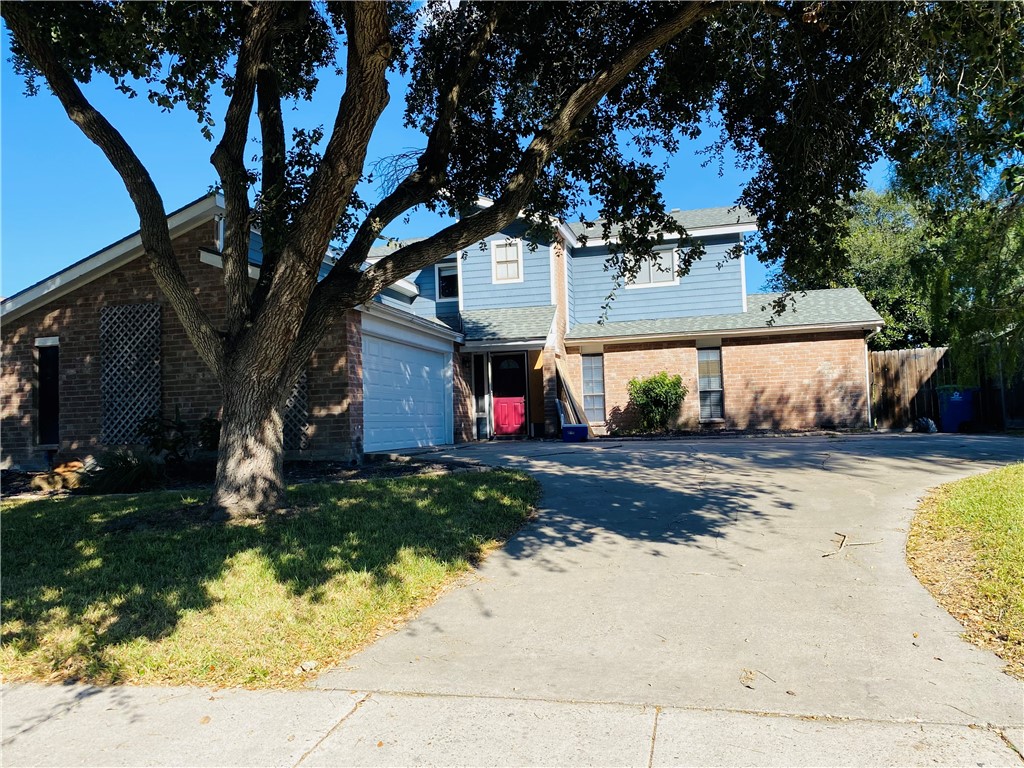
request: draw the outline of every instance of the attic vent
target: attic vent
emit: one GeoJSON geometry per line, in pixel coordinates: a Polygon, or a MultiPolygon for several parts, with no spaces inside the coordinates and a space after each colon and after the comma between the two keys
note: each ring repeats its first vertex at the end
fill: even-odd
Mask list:
{"type": "Polygon", "coordinates": [[[108,445],[123,445],[138,442],[138,426],[142,420],[161,411],[160,308],[159,303],[102,307],[100,319],[101,383],[102,443],[108,445]]]}
{"type": "Polygon", "coordinates": [[[282,412],[283,430],[283,442],[285,450],[305,450],[308,446],[308,429],[309,425],[308,410],[308,395],[307,376],[304,371],[286,402],[282,412]]]}

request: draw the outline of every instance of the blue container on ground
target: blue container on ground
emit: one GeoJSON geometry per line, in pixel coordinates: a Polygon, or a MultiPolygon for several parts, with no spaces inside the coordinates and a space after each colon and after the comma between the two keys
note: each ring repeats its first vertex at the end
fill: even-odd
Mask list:
{"type": "Polygon", "coordinates": [[[588,435],[588,427],[584,424],[567,424],[562,427],[562,438],[564,442],[581,442],[586,440],[588,435]]]}
{"type": "Polygon", "coordinates": [[[938,394],[939,404],[939,418],[941,425],[941,430],[945,432],[959,432],[964,424],[971,422],[974,418],[973,407],[976,392],[976,388],[944,386],[939,388],[938,394]]]}

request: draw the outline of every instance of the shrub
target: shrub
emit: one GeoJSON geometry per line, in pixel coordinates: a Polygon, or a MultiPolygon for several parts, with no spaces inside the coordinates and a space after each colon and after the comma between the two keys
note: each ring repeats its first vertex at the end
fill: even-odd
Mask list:
{"type": "Polygon", "coordinates": [[[672,421],[678,414],[681,405],[688,391],[682,383],[681,375],[672,376],[663,371],[645,379],[633,378],[628,385],[629,398],[637,416],[639,430],[646,432],[666,430],[672,421]]]}
{"type": "Polygon", "coordinates": [[[142,450],[133,448],[118,448],[101,454],[85,476],[82,488],[88,492],[99,494],[124,493],[132,493],[151,489],[159,486],[164,479],[163,467],[156,457],[142,450]]]}
{"type": "Polygon", "coordinates": [[[207,451],[217,451],[219,448],[219,444],[221,428],[221,421],[214,417],[209,415],[199,421],[198,426],[198,443],[200,450],[207,451]]]}
{"type": "Polygon", "coordinates": [[[139,435],[151,454],[160,457],[169,462],[180,462],[189,457],[194,451],[195,443],[188,426],[180,416],[180,411],[176,410],[175,419],[166,419],[157,414],[143,420],[139,425],[139,435]]]}

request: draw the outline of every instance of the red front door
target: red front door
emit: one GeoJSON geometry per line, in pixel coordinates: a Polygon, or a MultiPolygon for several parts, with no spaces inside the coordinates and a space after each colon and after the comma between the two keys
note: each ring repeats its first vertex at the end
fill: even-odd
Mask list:
{"type": "Polygon", "coordinates": [[[525,397],[494,397],[495,435],[516,435],[525,433],[526,418],[525,397]]]}
{"type": "Polygon", "coordinates": [[[512,354],[492,355],[492,386],[494,409],[494,433],[499,436],[526,435],[526,356],[522,352],[512,354]]]}

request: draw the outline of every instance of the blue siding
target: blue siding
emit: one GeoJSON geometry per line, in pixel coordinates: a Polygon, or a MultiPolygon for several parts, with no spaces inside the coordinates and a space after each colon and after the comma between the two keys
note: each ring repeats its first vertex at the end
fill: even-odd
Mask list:
{"type": "Polygon", "coordinates": [[[464,310],[470,310],[550,305],[551,287],[550,248],[548,244],[537,244],[535,250],[531,250],[530,243],[524,240],[522,244],[524,282],[493,284],[492,277],[491,242],[521,237],[525,228],[521,223],[487,239],[483,248],[478,243],[468,247],[462,260],[462,285],[464,310]]]}
{"type": "MultiPolygon", "coordinates": [[[[458,314],[458,301],[452,301],[436,302],[436,294],[435,269],[432,265],[422,270],[412,273],[405,278],[409,281],[416,284],[419,290],[419,295],[413,300],[389,290],[382,294],[384,304],[406,311],[421,317],[434,319],[440,316],[458,314]]],[[[455,259],[447,259],[442,263],[455,265],[455,259]]]]}
{"type": "MultiPolygon", "coordinates": [[[[617,291],[607,315],[607,321],[623,321],[743,312],[741,260],[727,258],[727,252],[739,239],[722,237],[705,241],[706,254],[691,266],[689,274],[681,278],[678,285],[626,289],[622,287],[617,291]]],[[[604,269],[607,250],[601,246],[575,250],[573,254],[574,298],[573,323],[597,323],[602,317],[602,306],[613,287],[613,276],[604,269]]]]}

